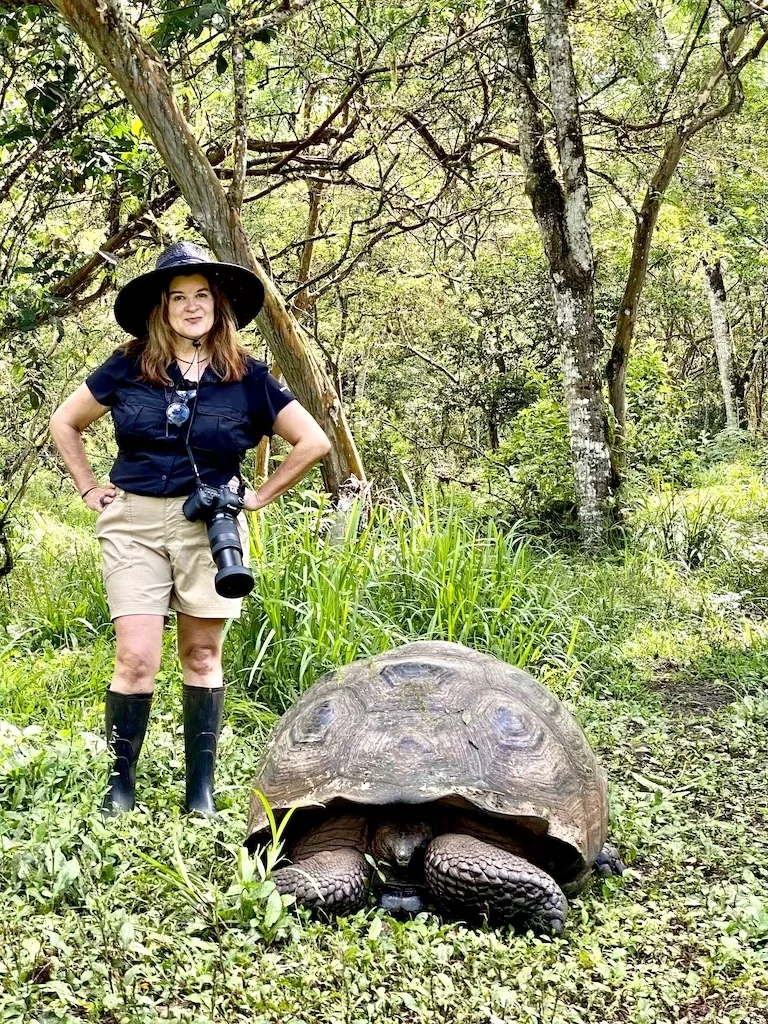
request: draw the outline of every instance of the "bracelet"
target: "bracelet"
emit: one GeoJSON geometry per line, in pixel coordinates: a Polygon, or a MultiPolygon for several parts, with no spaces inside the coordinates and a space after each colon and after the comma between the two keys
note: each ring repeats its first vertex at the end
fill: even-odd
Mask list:
{"type": "Polygon", "coordinates": [[[86,495],[92,491],[93,490],[99,487],[101,485],[95,484],[97,485],[93,485],[85,491],[80,494],[81,498],[84,499],[86,495]]]}

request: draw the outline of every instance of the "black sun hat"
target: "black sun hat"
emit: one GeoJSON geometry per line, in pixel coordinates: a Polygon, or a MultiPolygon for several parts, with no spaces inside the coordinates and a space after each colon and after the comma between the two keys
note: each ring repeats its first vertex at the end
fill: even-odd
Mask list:
{"type": "Polygon", "coordinates": [[[237,325],[241,329],[253,320],[263,305],[264,293],[263,285],[252,271],[238,265],[212,261],[201,247],[192,242],[180,241],[167,249],[158,257],[155,270],[141,275],[127,283],[116,296],[114,314],[119,325],[136,338],[146,334],[148,318],[164,290],[175,276],[199,273],[220,287],[229,299],[237,325]]]}

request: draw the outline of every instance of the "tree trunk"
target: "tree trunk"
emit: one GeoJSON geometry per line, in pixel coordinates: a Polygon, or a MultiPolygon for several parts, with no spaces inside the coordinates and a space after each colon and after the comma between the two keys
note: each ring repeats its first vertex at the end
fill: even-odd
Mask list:
{"type": "Polygon", "coordinates": [[[655,228],[667,188],[691,139],[706,126],[738,110],[744,102],[738,75],[745,64],[759,55],[768,40],[768,34],[764,30],[750,51],[736,64],[735,59],[752,25],[763,12],[757,11],[753,3],[744,3],[738,16],[739,22],[733,30],[728,41],[728,63],[721,58],[708,75],[688,113],[677,121],[646,192],[636,224],[629,273],[618,312],[612,351],[606,369],[610,403],[614,411],[615,433],[613,449],[615,465],[623,466],[625,462],[625,432],[627,415],[626,384],[628,361],[636,324],[640,300],[647,274],[649,256],[655,228]],[[724,79],[728,81],[728,95],[720,106],[712,106],[713,95],[724,79]]]}
{"type": "Polygon", "coordinates": [[[727,428],[735,430],[741,426],[741,420],[738,396],[739,384],[735,361],[733,339],[727,311],[725,286],[722,274],[721,260],[717,259],[711,264],[704,262],[704,278],[711,315],[715,350],[723,396],[727,428]]]}
{"type": "Polygon", "coordinates": [[[551,105],[557,128],[557,144],[562,180],[561,187],[548,153],[538,97],[534,88],[536,72],[528,25],[529,5],[521,0],[512,4],[507,27],[511,64],[515,82],[521,157],[525,173],[525,185],[538,225],[549,267],[561,353],[572,459],[583,539],[588,546],[598,542],[603,531],[612,477],[598,359],[603,340],[594,313],[594,262],[590,234],[589,195],[577,93],[564,0],[546,0],[542,5],[551,91],[551,105]]]}
{"type": "Polygon", "coordinates": [[[351,478],[364,479],[363,467],[338,397],[327,375],[308,346],[304,335],[273,283],[255,257],[236,210],[231,207],[223,189],[174,98],[169,75],[160,55],[130,22],[121,0],[99,0],[98,5],[85,0],[53,0],[54,5],[104,64],[136,112],[189,205],[196,225],[220,260],[246,266],[258,276],[265,290],[265,303],[256,322],[281,367],[291,388],[328,434],[333,446],[323,465],[326,486],[336,495],[345,481],[351,478]]]}

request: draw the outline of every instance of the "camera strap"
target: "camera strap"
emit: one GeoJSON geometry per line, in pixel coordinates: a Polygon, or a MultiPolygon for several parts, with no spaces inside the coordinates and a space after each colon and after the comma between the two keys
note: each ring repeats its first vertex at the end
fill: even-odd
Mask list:
{"type": "Polygon", "coordinates": [[[203,485],[191,447],[187,438],[185,445],[188,456],[193,469],[197,486],[202,487],[203,485]]]}
{"type": "MultiPolygon", "coordinates": [[[[198,388],[192,403],[192,408],[185,439],[185,446],[195,477],[196,485],[201,488],[203,485],[193,453],[190,443],[191,432],[197,409],[200,391],[202,386],[202,381],[198,379],[198,388]]],[[[198,375],[199,373],[199,365],[198,367],[198,375]]]]}

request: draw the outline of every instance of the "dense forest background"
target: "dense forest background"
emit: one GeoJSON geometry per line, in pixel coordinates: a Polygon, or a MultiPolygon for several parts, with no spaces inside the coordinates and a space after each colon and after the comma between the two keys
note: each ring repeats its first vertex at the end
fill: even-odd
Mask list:
{"type": "MultiPolygon", "coordinates": [[[[768,1020],[768,697],[767,273],[768,269],[768,4],[751,0],[405,0],[399,4],[329,0],[98,0],[0,1],[0,953],[0,1022],[151,1024],[159,1020],[261,1024],[479,1024],[765,1024],[768,1020]],[[248,858],[241,847],[255,762],[274,720],[322,673],[410,640],[435,638],[473,646],[528,670],[564,700],[585,730],[610,778],[611,831],[630,870],[621,878],[598,879],[572,901],[566,932],[556,940],[443,922],[431,913],[400,921],[372,908],[329,925],[295,913],[266,877],[278,850],[248,858]],[[99,811],[110,761],[103,735],[103,695],[115,655],[90,512],[75,494],[48,441],[48,415],[124,338],[111,316],[115,291],[181,237],[204,243],[217,258],[249,265],[265,282],[266,307],[244,340],[284,378],[333,438],[333,455],[304,484],[250,520],[255,591],[226,637],[227,709],[216,782],[221,816],[213,822],[182,815],[181,673],[169,629],[133,813],[105,822],[99,811]]],[[[115,453],[108,416],[86,434],[89,458],[105,478],[115,453]]],[[[247,472],[258,478],[283,455],[279,445],[256,451],[247,472]]]]}
{"type": "MultiPolygon", "coordinates": [[[[569,219],[569,175],[558,164],[562,134],[545,53],[554,28],[525,4],[282,5],[275,10],[223,2],[139,4],[127,9],[174,86],[179,109],[153,130],[157,134],[188,126],[238,213],[255,257],[280,294],[309,354],[285,370],[293,387],[327,420],[328,401],[307,366],[315,360],[339,397],[366,473],[378,489],[435,479],[468,489],[509,523],[520,518],[569,529],[581,498],[574,481],[562,337],[552,285],[558,267],[578,264],[568,244],[552,242],[541,216],[569,219]],[[547,172],[520,151],[525,92],[533,81],[547,172]],[[533,62],[530,83],[519,71],[509,26],[525,22],[533,62]]],[[[622,477],[625,503],[634,491],[685,483],[722,428],[763,432],[766,376],[766,173],[761,141],[766,109],[761,5],[698,2],[574,4],[568,21],[578,93],[576,133],[583,141],[592,243],[594,330],[578,342],[594,349],[583,378],[613,450],[612,494],[622,477]],[[627,368],[626,428],[617,429],[615,394],[603,402],[620,362],[627,368]]],[[[15,5],[0,15],[3,56],[1,155],[3,418],[0,482],[5,519],[36,469],[54,466],[45,434],[48,412],[86,370],[123,340],[109,313],[114,288],[152,265],[161,245],[223,231],[192,210],[210,185],[191,158],[174,180],[145,126],[72,27],[50,8],[15,5]]],[[[276,360],[257,329],[248,338],[257,355],[276,360]]]]}

